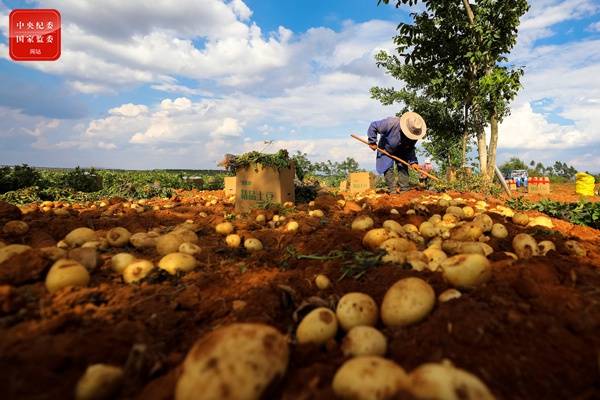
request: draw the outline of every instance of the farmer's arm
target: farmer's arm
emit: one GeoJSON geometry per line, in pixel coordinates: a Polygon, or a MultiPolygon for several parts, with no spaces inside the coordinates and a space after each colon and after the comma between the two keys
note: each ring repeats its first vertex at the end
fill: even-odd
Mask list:
{"type": "Polygon", "coordinates": [[[378,121],[375,121],[370,124],[368,131],[368,142],[372,149],[375,150],[377,143],[377,136],[379,135],[386,136],[388,132],[386,128],[386,119],[378,121]]]}
{"type": "Polygon", "coordinates": [[[415,145],[416,147],[416,141],[415,144],[407,151],[406,160],[413,168],[418,166],[418,160],[416,154],[416,150],[415,145]]]}

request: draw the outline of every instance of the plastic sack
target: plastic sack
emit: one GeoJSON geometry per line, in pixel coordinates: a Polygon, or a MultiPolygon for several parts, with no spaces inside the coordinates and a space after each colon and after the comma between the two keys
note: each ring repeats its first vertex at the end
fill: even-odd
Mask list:
{"type": "Polygon", "coordinates": [[[594,176],[584,173],[576,173],[576,193],[583,196],[594,196],[595,180],[594,176]]]}

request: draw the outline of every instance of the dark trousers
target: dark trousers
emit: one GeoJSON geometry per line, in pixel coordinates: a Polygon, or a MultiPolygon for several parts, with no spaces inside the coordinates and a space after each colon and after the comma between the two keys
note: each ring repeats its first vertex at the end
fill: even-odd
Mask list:
{"type": "Polygon", "coordinates": [[[386,171],[385,171],[384,175],[388,189],[391,192],[395,191],[398,187],[402,190],[407,190],[410,188],[409,183],[409,176],[408,167],[404,165],[399,163],[395,163],[396,167],[398,171],[398,175],[397,180],[394,174],[394,164],[386,171]]]}

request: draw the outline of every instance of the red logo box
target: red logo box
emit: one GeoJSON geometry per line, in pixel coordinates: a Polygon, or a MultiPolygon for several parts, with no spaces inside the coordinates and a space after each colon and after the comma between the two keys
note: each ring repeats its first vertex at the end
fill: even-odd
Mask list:
{"type": "Polygon", "coordinates": [[[51,61],[56,60],[60,57],[61,51],[61,17],[59,11],[52,9],[15,9],[10,13],[9,20],[9,49],[10,57],[16,61],[51,61]]]}

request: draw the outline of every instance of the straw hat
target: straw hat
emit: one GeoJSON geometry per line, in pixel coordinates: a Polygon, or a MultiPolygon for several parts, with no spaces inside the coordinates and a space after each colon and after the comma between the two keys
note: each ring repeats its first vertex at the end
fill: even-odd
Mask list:
{"type": "Polygon", "coordinates": [[[410,139],[415,140],[419,140],[424,138],[426,134],[427,129],[425,121],[420,115],[414,112],[407,112],[401,116],[400,121],[401,129],[404,134],[410,139]]]}

